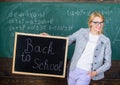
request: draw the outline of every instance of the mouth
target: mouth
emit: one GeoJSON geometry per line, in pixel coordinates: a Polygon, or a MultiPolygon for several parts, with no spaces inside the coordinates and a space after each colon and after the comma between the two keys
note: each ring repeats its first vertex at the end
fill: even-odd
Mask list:
{"type": "Polygon", "coordinates": [[[101,31],[103,29],[101,27],[97,27],[95,28],[97,31],[101,31]]]}

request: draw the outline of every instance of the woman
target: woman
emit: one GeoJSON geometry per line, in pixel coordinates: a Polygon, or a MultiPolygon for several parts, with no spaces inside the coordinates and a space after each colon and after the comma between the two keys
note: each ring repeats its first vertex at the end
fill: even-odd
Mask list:
{"type": "Polygon", "coordinates": [[[91,79],[96,80],[98,80],[104,78],[104,72],[108,70],[110,68],[111,64],[111,44],[109,38],[104,35],[103,32],[104,23],[104,19],[103,15],[98,12],[92,12],[90,16],[88,22],[89,28],[84,29],[82,28],[76,32],[69,36],[69,45],[73,43],[76,43],[74,53],[70,63],[69,73],[68,78],[68,85],[89,85],[91,79]]]}

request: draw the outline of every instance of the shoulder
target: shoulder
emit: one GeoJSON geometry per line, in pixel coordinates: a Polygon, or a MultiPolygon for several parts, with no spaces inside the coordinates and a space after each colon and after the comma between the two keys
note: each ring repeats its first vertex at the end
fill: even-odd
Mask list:
{"type": "Polygon", "coordinates": [[[83,33],[87,33],[91,30],[88,28],[81,28],[80,27],[79,32],[83,33]]]}
{"type": "Polygon", "coordinates": [[[84,35],[88,34],[89,30],[90,29],[85,28],[81,28],[72,34],[73,36],[84,35]]]}
{"type": "Polygon", "coordinates": [[[91,30],[88,28],[80,28],[80,31],[87,32],[91,30]]]}

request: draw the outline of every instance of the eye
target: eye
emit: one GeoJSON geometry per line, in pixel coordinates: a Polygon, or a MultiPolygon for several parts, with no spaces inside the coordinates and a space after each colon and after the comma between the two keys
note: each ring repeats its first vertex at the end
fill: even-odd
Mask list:
{"type": "Polygon", "coordinates": [[[98,24],[103,25],[104,22],[103,21],[101,22],[95,21],[91,21],[96,25],[100,25],[98,24]]]}

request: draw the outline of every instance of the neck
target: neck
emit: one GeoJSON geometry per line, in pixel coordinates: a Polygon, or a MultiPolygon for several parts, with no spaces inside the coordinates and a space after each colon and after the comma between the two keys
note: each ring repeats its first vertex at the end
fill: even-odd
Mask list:
{"type": "Polygon", "coordinates": [[[97,32],[91,31],[89,32],[94,35],[99,35],[101,33],[97,32]]]}

